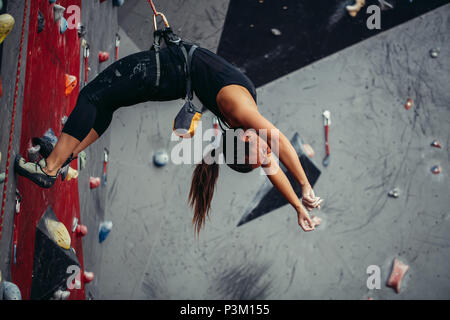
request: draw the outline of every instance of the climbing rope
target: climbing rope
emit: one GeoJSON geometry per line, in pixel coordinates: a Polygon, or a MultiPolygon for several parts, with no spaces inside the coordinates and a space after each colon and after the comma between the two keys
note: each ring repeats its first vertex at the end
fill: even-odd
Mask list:
{"type": "Polygon", "coordinates": [[[158,13],[155,7],[155,5],[154,5],[152,0],[148,0],[148,2],[152,8],[152,9],[154,13],[154,15],[157,15],[158,13]]]}
{"type": "Polygon", "coordinates": [[[153,17],[154,27],[154,31],[158,30],[157,29],[157,25],[156,18],[157,16],[161,16],[166,27],[169,27],[169,24],[165,16],[162,12],[158,12],[155,7],[152,0],[148,0],[148,2],[150,5],[152,9],[154,14],[153,17]]]}
{"type": "Polygon", "coordinates": [[[6,167],[5,178],[3,189],[3,194],[1,210],[0,219],[0,241],[2,236],[3,220],[4,212],[6,201],[8,178],[10,163],[11,151],[14,129],[15,117],[16,109],[18,94],[18,89],[20,77],[21,69],[21,65],[23,46],[27,14],[28,6],[28,0],[25,0],[23,21],[20,46],[19,52],[17,72],[16,77],[14,97],[13,107],[12,114],[11,125],[8,150],[6,167]]]}

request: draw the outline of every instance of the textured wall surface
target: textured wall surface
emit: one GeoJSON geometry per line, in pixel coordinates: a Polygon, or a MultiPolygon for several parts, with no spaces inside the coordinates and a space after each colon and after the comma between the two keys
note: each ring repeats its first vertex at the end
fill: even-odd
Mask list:
{"type": "MultiPolygon", "coordinates": [[[[195,239],[191,224],[192,214],[186,203],[193,166],[170,164],[162,169],[152,165],[152,154],[160,148],[171,149],[175,144],[170,139],[172,121],[183,101],[148,103],[118,110],[111,126],[111,158],[106,210],[106,217],[114,222],[114,230],[104,244],[99,292],[101,298],[124,299],[360,299],[371,297],[378,299],[446,299],[450,298],[449,272],[449,199],[449,94],[448,90],[450,9],[447,5],[337,53],[258,88],[258,103],[261,112],[290,138],[297,131],[316,150],[315,162],[320,164],[325,152],[322,113],[325,108],[331,111],[330,141],[332,158],[328,168],[320,167],[322,174],[314,190],[326,201],[318,214],[324,221],[313,233],[303,233],[298,225],[295,213],[288,205],[240,227],[235,227],[254,195],[267,178],[255,172],[243,176],[225,167],[221,168],[217,189],[212,204],[211,217],[199,239],[195,239]],[[400,295],[385,286],[395,256],[410,265],[400,295]],[[377,265],[381,268],[382,290],[370,291],[366,286],[368,265],[377,265]],[[397,186],[402,192],[398,199],[388,198],[387,192],[397,186]],[[441,175],[433,175],[430,170],[436,163],[442,167],[441,175]],[[433,139],[440,140],[444,148],[436,149],[429,146],[433,139]],[[413,108],[405,111],[404,104],[409,97],[414,100],[413,108]],[[437,59],[430,58],[431,48],[441,48],[437,59]]],[[[126,53],[149,47],[150,41],[142,47],[138,36],[131,32],[126,53]]],[[[203,39],[193,29],[184,34],[202,43],[203,39]]],[[[170,22],[183,26],[185,20],[176,19],[166,10],[170,22]]],[[[210,127],[211,113],[206,113],[204,121],[205,129],[210,127]]],[[[203,9],[217,6],[215,1],[203,5],[203,9]]],[[[129,21],[125,16],[124,29],[129,21]]]]}
{"type": "MultiPolygon", "coordinates": [[[[100,271],[103,251],[98,239],[98,232],[99,224],[104,220],[105,212],[105,206],[107,187],[102,185],[99,188],[91,190],[89,187],[89,177],[102,177],[103,172],[104,150],[109,148],[110,142],[110,131],[107,131],[93,144],[86,149],[87,158],[86,167],[80,174],[78,179],[79,185],[80,210],[81,222],[88,227],[88,233],[83,239],[83,245],[85,270],[94,272],[95,276],[94,281],[86,285],[85,289],[86,293],[86,299],[94,299],[98,297],[98,284],[102,276],[100,271]]],[[[87,32],[85,37],[90,46],[89,66],[92,70],[88,72],[88,81],[93,80],[101,71],[114,62],[115,50],[115,35],[118,30],[118,12],[119,8],[113,6],[111,1],[106,1],[102,3],[98,1],[83,0],[82,13],[82,21],[86,28],[87,32]],[[99,64],[98,56],[100,50],[108,52],[110,57],[108,61],[99,64]]],[[[84,61],[82,61],[82,67],[80,71],[80,77],[84,80],[84,61]]]]}
{"type": "MultiPolygon", "coordinates": [[[[218,1],[204,0],[173,0],[169,1],[154,1],[158,11],[164,13],[173,31],[189,41],[196,42],[201,42],[202,46],[215,52],[219,44],[220,39],[228,7],[229,0],[218,1]]],[[[119,11],[119,17],[120,25],[140,50],[145,50],[151,47],[153,40],[153,13],[147,1],[135,0],[128,0],[119,11]]],[[[163,25],[159,16],[157,25],[161,28],[163,25]]]]}
{"type": "MultiPolygon", "coordinates": [[[[0,99],[0,151],[2,154],[2,158],[0,162],[0,172],[5,172],[12,115],[16,75],[17,69],[23,16],[24,12],[24,3],[9,1],[7,9],[9,14],[13,16],[15,20],[15,26],[11,32],[2,44],[3,48],[1,75],[2,79],[3,95],[0,99]]],[[[7,198],[3,223],[3,229],[0,244],[0,268],[4,279],[10,279],[10,269],[11,247],[13,238],[13,226],[15,199],[16,181],[13,177],[13,163],[11,160],[9,171],[12,177],[8,179],[7,198]]],[[[22,116],[22,103],[18,103],[16,112],[16,116],[11,153],[13,158],[19,151],[20,134],[22,126],[20,120],[22,116]]],[[[18,102],[23,101],[23,93],[26,64],[27,41],[24,41],[21,74],[18,93],[18,102]]],[[[3,192],[3,184],[0,184],[1,189],[3,192]]],[[[28,31],[28,23],[26,27],[28,31]]]]}

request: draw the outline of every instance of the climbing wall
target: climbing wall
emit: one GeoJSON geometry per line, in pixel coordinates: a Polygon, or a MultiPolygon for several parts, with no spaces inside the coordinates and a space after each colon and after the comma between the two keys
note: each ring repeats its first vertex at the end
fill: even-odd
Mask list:
{"type": "MultiPolygon", "coordinates": [[[[161,147],[170,151],[174,144],[170,142],[171,124],[182,102],[151,102],[118,110],[113,119],[110,173],[106,216],[115,223],[113,231],[105,243],[102,264],[101,297],[107,299],[367,299],[449,299],[449,281],[441,281],[449,276],[449,184],[448,89],[449,38],[448,34],[450,6],[438,1],[390,1],[396,9],[382,11],[382,31],[367,31],[364,10],[353,20],[344,8],[351,1],[276,1],[192,1],[154,1],[181,36],[195,40],[226,57],[258,81],[258,104],[260,112],[291,138],[296,132],[317,151],[313,160],[322,172],[314,189],[325,201],[321,211],[316,213],[323,221],[315,232],[305,233],[299,229],[295,213],[287,204],[238,226],[248,210],[252,210],[255,194],[265,186],[267,178],[256,172],[244,175],[221,167],[211,214],[199,239],[195,239],[191,224],[192,214],[187,201],[193,165],[176,165],[170,162],[164,169],[152,165],[152,154],[161,147]],[[385,286],[395,257],[410,265],[399,295],[385,286]],[[331,110],[332,122],[330,129],[331,161],[328,167],[321,165],[325,151],[322,113],[325,108],[331,110]],[[378,265],[381,271],[381,290],[369,290],[366,285],[369,265],[378,265]],[[318,50],[324,37],[314,31],[322,26],[318,22],[335,22],[333,29],[322,27],[327,43],[339,44],[326,51],[318,50]],[[396,186],[401,190],[399,199],[390,198],[387,193],[396,186]],[[441,164],[442,174],[434,175],[430,169],[435,164],[441,164]],[[439,139],[443,145],[442,149],[430,147],[432,139],[439,139]],[[403,106],[410,96],[414,101],[414,107],[408,111],[403,106]],[[437,58],[429,55],[432,48],[441,48],[437,58]],[[268,61],[278,64],[278,68],[268,65],[268,61]],[[312,10],[302,14],[301,7],[312,10]]],[[[150,11],[141,0],[130,0],[124,5],[120,23],[130,41],[128,54],[148,48],[149,43],[143,30],[151,30],[151,21],[145,13],[150,11]]],[[[211,128],[211,114],[205,113],[204,128],[211,128]]]]}
{"type": "MultiPolygon", "coordinates": [[[[54,21],[53,7],[47,0],[31,1],[29,21],[27,64],[22,115],[22,129],[20,143],[20,153],[25,156],[31,144],[31,138],[43,136],[46,131],[51,128],[58,137],[63,127],[62,118],[69,115],[75,105],[79,88],[78,84],[69,96],[65,95],[65,74],[73,75],[79,78],[80,62],[80,42],[76,29],[69,29],[62,34],[60,32],[60,24],[54,21]],[[45,18],[45,28],[38,33],[38,11],[45,18]]],[[[42,189],[25,179],[19,177],[18,184],[18,189],[23,198],[20,212],[16,218],[15,236],[17,244],[16,261],[11,261],[12,280],[20,287],[24,299],[30,298],[36,226],[41,217],[50,205],[59,221],[63,223],[70,232],[72,245],[82,266],[83,266],[83,253],[81,239],[71,232],[73,218],[80,218],[80,213],[78,191],[78,184],[76,179],[62,183],[59,178],[54,187],[49,190],[42,189]]],[[[66,8],[71,5],[81,6],[81,0],[64,0],[57,2],[66,8]]],[[[72,292],[71,299],[84,299],[84,288],[72,292]]],[[[77,170],[76,160],[70,165],[77,170]]]]}

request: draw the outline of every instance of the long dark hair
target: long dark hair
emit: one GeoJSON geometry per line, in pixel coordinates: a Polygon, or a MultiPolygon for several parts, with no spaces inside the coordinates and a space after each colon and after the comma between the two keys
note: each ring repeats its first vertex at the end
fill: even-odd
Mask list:
{"type": "MultiPolygon", "coordinates": [[[[197,165],[193,172],[191,186],[188,199],[189,204],[193,210],[194,214],[192,222],[198,235],[201,229],[204,225],[205,220],[209,215],[211,203],[219,174],[219,165],[214,160],[210,165],[202,158],[202,162],[197,165]]],[[[238,146],[237,148],[238,142],[237,137],[234,136],[234,152],[233,156],[234,160],[232,164],[227,164],[230,168],[237,172],[246,173],[252,171],[253,167],[246,163],[242,164],[238,163],[238,146]]],[[[226,137],[225,133],[222,137],[222,149],[226,161],[226,137]]],[[[245,144],[245,155],[248,156],[249,152],[249,141],[245,142],[241,142],[245,144]]],[[[216,150],[212,150],[209,156],[216,159],[216,150]]]]}

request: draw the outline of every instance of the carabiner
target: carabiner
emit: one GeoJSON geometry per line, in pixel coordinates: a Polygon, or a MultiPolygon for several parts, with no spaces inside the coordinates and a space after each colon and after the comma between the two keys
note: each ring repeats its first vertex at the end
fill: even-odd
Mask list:
{"type": "Polygon", "coordinates": [[[154,27],[154,31],[155,31],[159,30],[157,28],[157,23],[156,18],[157,16],[161,16],[166,27],[168,28],[170,27],[168,22],[164,14],[160,12],[157,12],[157,13],[153,15],[153,21],[154,27]]]}

